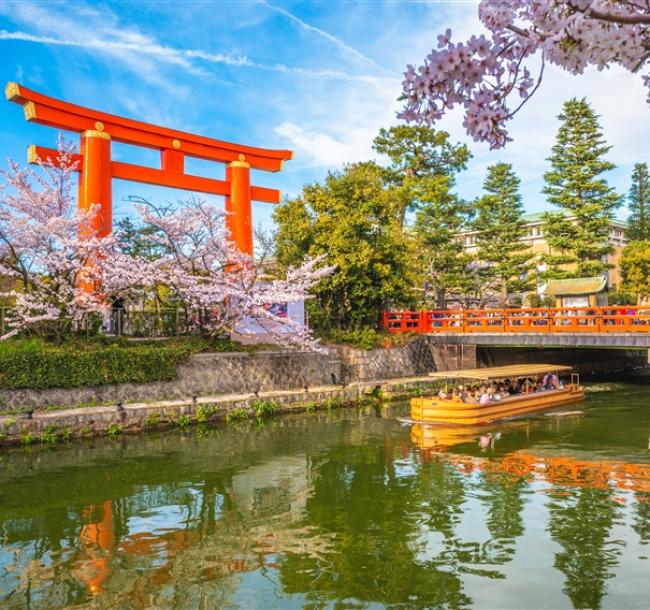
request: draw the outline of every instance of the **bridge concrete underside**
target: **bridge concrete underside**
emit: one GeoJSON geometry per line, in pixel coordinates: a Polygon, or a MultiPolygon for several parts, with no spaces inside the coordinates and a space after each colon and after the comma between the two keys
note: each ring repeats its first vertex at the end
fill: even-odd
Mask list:
{"type": "Polygon", "coordinates": [[[568,333],[564,334],[556,333],[551,334],[541,333],[432,333],[427,336],[433,345],[464,345],[487,346],[522,347],[554,347],[579,348],[643,349],[650,349],[650,333],[568,333]]]}

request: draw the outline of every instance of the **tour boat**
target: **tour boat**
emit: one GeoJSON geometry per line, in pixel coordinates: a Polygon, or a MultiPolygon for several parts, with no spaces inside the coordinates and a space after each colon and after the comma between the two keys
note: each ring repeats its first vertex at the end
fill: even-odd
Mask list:
{"type": "MultiPolygon", "coordinates": [[[[571,373],[571,381],[557,389],[540,391],[526,394],[518,394],[484,404],[458,402],[442,399],[437,396],[412,398],[410,404],[410,420],[414,423],[476,425],[489,423],[498,420],[556,408],[565,405],[582,401],[584,397],[584,387],[580,385],[578,373],[571,373]]],[[[545,364],[533,364],[496,367],[430,373],[432,378],[460,383],[477,383],[488,384],[495,381],[537,378],[550,374],[570,373],[572,369],[568,366],[545,364]]]]}

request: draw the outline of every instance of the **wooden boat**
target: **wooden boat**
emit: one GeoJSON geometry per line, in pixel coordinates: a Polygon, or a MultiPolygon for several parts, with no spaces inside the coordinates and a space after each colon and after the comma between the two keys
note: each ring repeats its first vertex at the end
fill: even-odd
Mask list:
{"type": "MultiPolygon", "coordinates": [[[[514,417],[535,412],[548,410],[584,400],[584,387],[580,385],[579,376],[575,373],[571,373],[571,382],[558,389],[515,395],[483,405],[445,400],[436,396],[411,398],[410,418],[415,423],[439,423],[469,425],[485,424],[496,420],[514,417]]],[[[541,364],[533,365],[519,365],[430,373],[431,378],[457,382],[463,381],[485,383],[522,378],[538,378],[547,374],[571,372],[571,367],[559,365],[541,364]]]]}

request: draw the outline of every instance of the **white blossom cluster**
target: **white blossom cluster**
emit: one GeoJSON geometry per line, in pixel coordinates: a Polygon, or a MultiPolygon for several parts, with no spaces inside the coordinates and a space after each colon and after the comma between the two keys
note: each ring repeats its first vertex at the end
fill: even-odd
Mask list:
{"type": "Polygon", "coordinates": [[[23,169],[14,164],[3,174],[7,182],[0,187],[0,278],[15,284],[15,288],[0,293],[0,297],[12,302],[7,331],[0,339],[5,339],[46,322],[63,322],[73,325],[89,313],[105,311],[110,305],[110,298],[120,297],[127,301],[149,294],[157,294],[162,285],[187,312],[198,312],[195,323],[203,333],[214,334],[236,330],[246,320],[254,320],[279,342],[305,349],[319,349],[318,343],[305,328],[292,320],[272,313],[272,304],[296,302],[310,298],[310,289],[333,270],[319,258],[307,261],[299,267],[289,270],[285,278],[261,281],[261,263],[239,252],[229,238],[224,213],[203,201],[193,200],[172,208],[159,209],[150,204],[137,206],[142,222],[156,229],[145,239],[161,253],[153,260],[122,251],[114,236],[99,238],[92,233],[91,221],[98,208],[81,213],[72,194],[72,148],[60,140],[58,159],[40,161],[41,173],[23,169]]]}

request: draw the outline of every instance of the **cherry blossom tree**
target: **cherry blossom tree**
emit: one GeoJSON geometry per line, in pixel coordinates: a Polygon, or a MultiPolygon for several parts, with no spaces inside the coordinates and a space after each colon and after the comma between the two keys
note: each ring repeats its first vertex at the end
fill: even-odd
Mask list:
{"type": "Polygon", "coordinates": [[[200,332],[211,335],[227,332],[246,334],[246,323],[253,323],[264,330],[275,342],[307,349],[318,349],[317,342],[303,325],[287,317],[282,317],[273,313],[273,305],[280,303],[293,303],[310,298],[310,290],[319,280],[333,272],[333,267],[324,265],[322,256],[304,261],[300,266],[289,269],[284,277],[279,279],[266,278],[264,257],[257,260],[240,252],[230,239],[225,222],[225,213],[200,199],[194,199],[175,206],[158,207],[150,203],[142,203],[136,206],[145,225],[152,229],[147,237],[154,249],[163,254],[154,260],[132,258],[119,255],[111,262],[117,268],[130,267],[122,272],[112,274],[106,285],[111,292],[119,293],[139,284],[155,291],[155,284],[164,285],[193,319],[200,332]]]}
{"type": "Polygon", "coordinates": [[[602,70],[612,64],[621,66],[634,73],[641,72],[642,82],[649,88],[648,100],[650,104],[650,72],[647,68],[650,57],[650,0],[481,0],[478,7],[479,18],[490,34],[473,35],[467,42],[452,42],[452,33],[449,29],[438,37],[437,49],[432,50],[420,67],[407,66],[403,83],[405,107],[399,117],[410,121],[432,124],[442,118],[447,111],[457,106],[464,107],[464,127],[474,140],[488,142],[492,149],[503,147],[509,140],[506,124],[520,109],[541,84],[545,62],[553,63],[574,74],[580,74],[590,65],[602,70]]]}
{"type": "Polygon", "coordinates": [[[59,339],[89,313],[100,312],[104,306],[100,293],[86,290],[83,286],[97,283],[101,269],[94,261],[108,254],[112,247],[112,239],[99,239],[93,234],[90,222],[95,209],[80,214],[71,194],[73,165],[71,147],[59,140],[59,159],[39,161],[41,172],[21,168],[11,161],[8,170],[1,172],[6,182],[0,186],[0,274],[12,287],[0,295],[13,304],[5,319],[7,331],[0,339],[6,339],[26,329],[32,329],[44,335],[52,335],[59,339]]]}
{"type": "Polygon", "coordinates": [[[323,264],[323,257],[307,260],[297,267],[289,269],[283,278],[265,279],[263,262],[241,253],[229,239],[224,213],[200,199],[173,206],[157,207],[146,202],[137,206],[143,224],[151,228],[145,235],[157,257],[138,256],[124,250],[113,236],[98,238],[91,230],[94,208],[85,213],[79,212],[72,192],[72,148],[60,140],[57,158],[39,161],[41,172],[23,169],[11,162],[0,192],[0,275],[14,282],[14,287],[0,295],[12,302],[7,322],[8,330],[0,339],[6,339],[25,331],[62,338],[90,314],[106,312],[112,297],[127,300],[141,299],[143,294],[158,293],[161,286],[192,316],[201,332],[210,335],[228,332],[242,332],[251,321],[268,332],[271,340],[305,349],[320,349],[309,331],[296,321],[273,313],[273,304],[292,303],[310,298],[309,290],[334,268],[323,264]]]}

